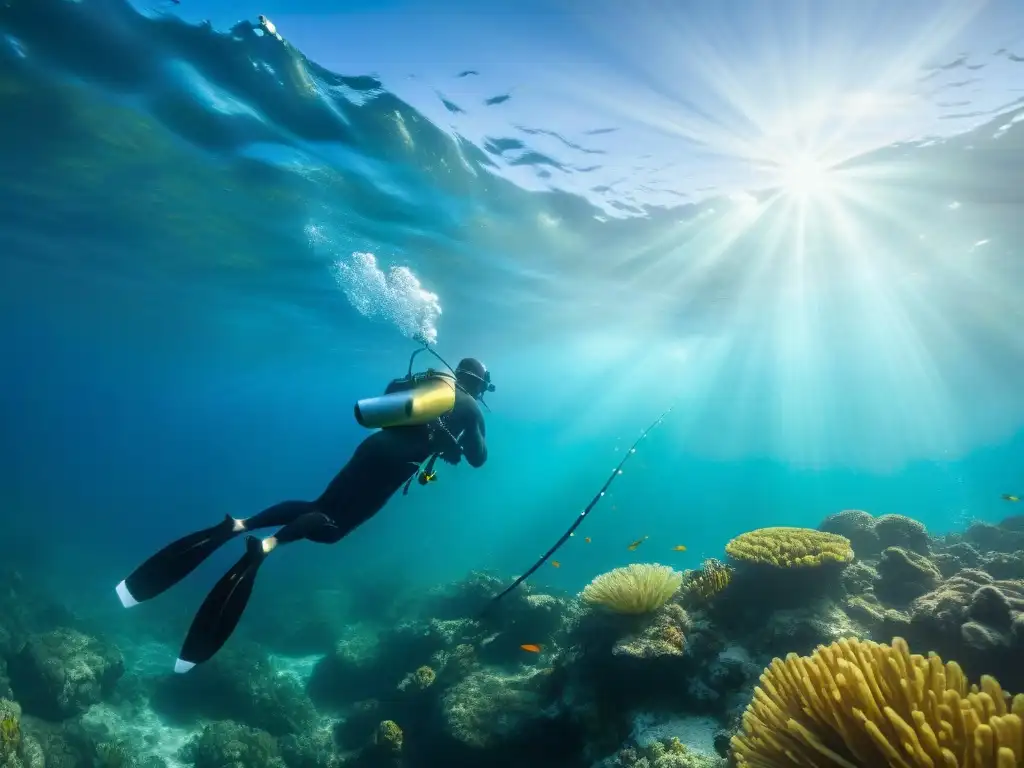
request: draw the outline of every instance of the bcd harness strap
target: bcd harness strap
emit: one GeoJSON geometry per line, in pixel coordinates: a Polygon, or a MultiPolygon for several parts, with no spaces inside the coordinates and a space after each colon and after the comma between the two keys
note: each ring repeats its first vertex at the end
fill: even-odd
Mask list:
{"type": "MultiPolygon", "coordinates": [[[[434,466],[443,451],[435,451],[419,466],[417,471],[410,476],[403,489],[403,495],[407,495],[413,480],[417,479],[420,485],[426,485],[435,478],[434,466]]],[[[430,441],[434,442],[436,429],[442,430],[450,439],[455,448],[461,452],[461,446],[459,439],[455,437],[447,427],[442,418],[438,418],[436,425],[430,425],[430,441]]]]}

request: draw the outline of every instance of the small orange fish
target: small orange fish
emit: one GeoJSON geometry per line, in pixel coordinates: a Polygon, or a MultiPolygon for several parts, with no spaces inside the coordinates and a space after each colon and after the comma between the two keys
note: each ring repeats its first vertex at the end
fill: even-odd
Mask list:
{"type": "Polygon", "coordinates": [[[685,552],[688,548],[684,545],[677,545],[673,547],[673,551],[681,552],[685,552]]]}
{"type": "Polygon", "coordinates": [[[591,543],[591,538],[589,537],[585,537],[584,541],[586,542],[584,543],[591,543]]]}
{"type": "Polygon", "coordinates": [[[553,567],[558,568],[561,566],[560,562],[556,560],[552,560],[551,563],[553,567]]]}
{"type": "Polygon", "coordinates": [[[628,551],[635,551],[643,542],[649,538],[648,536],[645,536],[635,541],[628,546],[628,551]]]}
{"type": "Polygon", "coordinates": [[[535,644],[523,644],[519,647],[523,650],[532,653],[540,653],[542,650],[542,646],[535,644]]]}

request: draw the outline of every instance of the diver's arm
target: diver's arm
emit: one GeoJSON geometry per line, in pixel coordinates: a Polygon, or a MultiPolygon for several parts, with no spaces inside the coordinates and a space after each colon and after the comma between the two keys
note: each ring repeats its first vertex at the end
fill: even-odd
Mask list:
{"type": "Polygon", "coordinates": [[[460,441],[460,445],[462,452],[470,466],[477,468],[481,467],[487,460],[487,450],[482,419],[480,419],[464,432],[460,441]]]}

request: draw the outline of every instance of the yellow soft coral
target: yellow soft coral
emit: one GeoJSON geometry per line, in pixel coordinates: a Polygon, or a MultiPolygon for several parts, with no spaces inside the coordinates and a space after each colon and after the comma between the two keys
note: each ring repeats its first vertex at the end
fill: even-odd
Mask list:
{"type": "Polygon", "coordinates": [[[682,574],[669,567],[656,564],[632,564],[597,576],[582,592],[582,598],[586,603],[602,605],[618,613],[627,614],[640,614],[649,613],[663,606],[678,589],[682,581],[682,574]]]}
{"type": "Polygon", "coordinates": [[[375,737],[375,741],[376,745],[390,752],[397,753],[402,751],[404,737],[403,732],[396,722],[390,720],[386,720],[381,722],[378,726],[375,737]]]}
{"type": "Polygon", "coordinates": [[[430,667],[425,665],[418,668],[414,674],[415,681],[420,688],[427,688],[435,682],[436,676],[436,672],[430,667]]]}
{"type": "Polygon", "coordinates": [[[735,560],[748,563],[765,564],[782,568],[813,567],[828,563],[847,563],[853,560],[854,554],[849,540],[843,536],[811,529],[791,527],[770,527],[747,532],[731,540],[726,547],[727,554],[735,560]]]}
{"type": "Polygon", "coordinates": [[[700,568],[689,573],[683,585],[683,591],[691,600],[704,603],[709,602],[727,587],[731,580],[733,569],[715,558],[707,558],[702,564],[700,568]]]}
{"type": "Polygon", "coordinates": [[[20,707],[17,703],[0,697],[0,756],[13,754],[17,752],[21,743],[21,731],[20,724],[21,712],[20,707]]]}
{"type": "Polygon", "coordinates": [[[732,754],[738,768],[778,768],[800,766],[855,768],[1018,768],[1024,765],[1024,696],[1018,695],[1009,704],[996,680],[983,676],[980,688],[968,685],[956,662],[943,663],[937,655],[912,655],[904,639],[896,638],[891,646],[851,638],[817,648],[809,658],[790,654],[785,661],[776,658],[762,675],[753,700],[744,714],[741,732],[732,738],[732,754]]]}

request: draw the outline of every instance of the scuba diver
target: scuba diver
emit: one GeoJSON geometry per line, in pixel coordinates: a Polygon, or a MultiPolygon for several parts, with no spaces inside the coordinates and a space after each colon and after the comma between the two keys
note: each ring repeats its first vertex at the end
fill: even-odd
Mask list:
{"type": "Polygon", "coordinates": [[[480,405],[485,393],[495,389],[485,365],[473,358],[463,358],[454,371],[427,345],[413,352],[406,377],[390,382],[383,396],[358,401],[354,417],[363,427],[380,428],[363,441],[316,501],[282,501],[249,518],[226,517],[220,523],[178,539],[153,555],[115,588],[125,608],[155,597],[183,579],[219,547],[242,533],[279,526],[279,530],[268,538],[246,537],[246,552],[213,588],[196,614],[174,667],[180,674],[211,658],[231,636],[249,600],[259,566],[277,546],[304,539],[325,544],[335,544],[380,511],[400,487],[406,494],[414,478],[424,485],[436,479],[435,462],[439,458],[455,466],[464,455],[470,466],[480,468],[486,461],[485,424],[480,405]],[[425,349],[435,355],[449,370],[412,373],[414,358],[425,349]]]}

